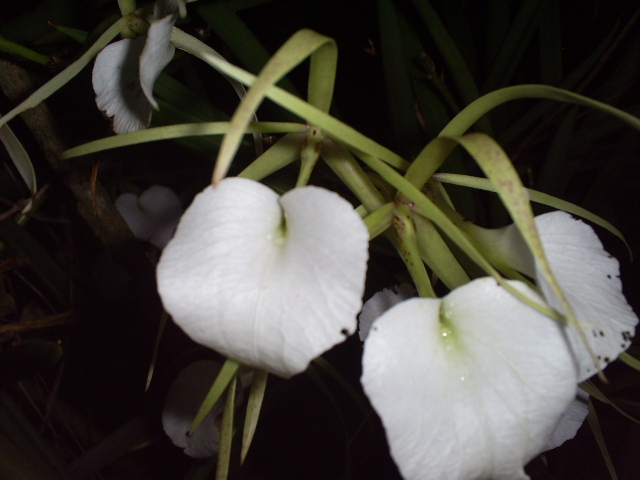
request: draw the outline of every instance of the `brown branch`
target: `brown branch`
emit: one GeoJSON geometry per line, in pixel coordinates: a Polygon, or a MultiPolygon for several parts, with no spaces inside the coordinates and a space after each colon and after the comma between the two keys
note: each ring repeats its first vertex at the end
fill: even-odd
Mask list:
{"type": "MultiPolygon", "coordinates": [[[[103,243],[112,246],[120,246],[132,238],[130,230],[104,189],[98,182],[92,189],[91,170],[84,162],[69,162],[60,160],[59,156],[66,149],[58,132],[57,122],[44,102],[34,108],[26,111],[20,116],[34,136],[48,161],[67,187],[71,189],[78,201],[78,211],[103,243]]],[[[27,97],[36,88],[24,69],[6,60],[0,59],[0,89],[9,100],[16,105],[27,97]]]]}

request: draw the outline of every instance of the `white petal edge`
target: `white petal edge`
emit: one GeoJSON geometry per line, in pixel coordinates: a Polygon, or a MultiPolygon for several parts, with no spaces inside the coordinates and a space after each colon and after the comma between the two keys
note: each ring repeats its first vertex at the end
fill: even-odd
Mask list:
{"type": "MultiPolygon", "coordinates": [[[[573,310],[593,350],[604,368],[630,346],[638,320],[623,294],[618,261],[605,251],[598,237],[592,228],[580,220],[565,212],[560,211],[541,215],[535,218],[544,249],[553,273],[573,310]]],[[[567,325],[567,333],[573,350],[579,364],[579,382],[583,381],[597,373],[597,369],[576,327],[567,325]]],[[[560,302],[540,273],[536,270],[536,280],[548,304],[559,311],[564,313],[560,302]]]]}
{"type": "Polygon", "coordinates": [[[93,88],[96,94],[97,107],[109,117],[113,117],[113,131],[119,134],[137,131],[148,127],[151,117],[151,105],[145,96],[140,85],[139,74],[139,59],[145,44],[145,37],[139,37],[133,40],[125,39],[113,43],[104,48],[95,59],[92,77],[93,88]]]}
{"type": "Polygon", "coordinates": [[[171,43],[171,35],[177,15],[169,15],[153,22],[149,29],[146,42],[140,58],[140,80],[141,87],[147,99],[155,110],[159,108],[157,102],[153,96],[153,87],[157,78],[166,65],[170,62],[173,57],[176,48],[171,43]]]}
{"type": "Polygon", "coordinates": [[[588,414],[589,395],[583,390],[578,387],[576,397],[567,410],[562,416],[559,423],[554,430],[548,442],[545,450],[550,450],[558,447],[567,441],[574,438],[588,414]]]}
{"type": "Polygon", "coordinates": [[[208,458],[218,451],[218,429],[216,425],[216,418],[222,413],[224,406],[224,397],[219,400],[192,436],[187,435],[202,403],[221,368],[221,363],[211,360],[201,360],[192,363],[182,370],[173,382],[167,394],[162,414],[162,423],[165,432],[176,446],[184,449],[185,454],[195,458],[208,458]]]}
{"type": "Polygon", "coordinates": [[[362,310],[358,318],[359,322],[359,334],[360,340],[364,342],[374,321],[387,310],[398,303],[414,296],[418,293],[412,284],[403,283],[383,290],[374,294],[363,306],[362,310]]]}
{"type": "Polygon", "coordinates": [[[269,188],[255,181],[239,178],[227,178],[201,192],[184,214],[174,237],[164,250],[157,268],[158,289],[165,307],[179,326],[194,340],[246,365],[264,369],[285,378],[304,371],[312,360],[353,333],[356,327],[356,314],[360,311],[368,256],[368,232],[360,217],[346,200],[327,190],[311,186],[295,189],[280,197],[269,188]],[[286,224],[286,236],[280,234],[282,223],[286,224]]]}
{"type": "MultiPolygon", "coordinates": [[[[522,467],[543,449],[554,427],[575,396],[577,375],[569,350],[556,323],[518,300],[491,279],[483,278],[464,285],[442,299],[411,298],[392,308],[375,321],[364,347],[362,385],[384,425],[392,455],[405,480],[528,479],[522,467]]],[[[513,281],[515,286],[540,301],[536,294],[522,284],[513,281]]]]}

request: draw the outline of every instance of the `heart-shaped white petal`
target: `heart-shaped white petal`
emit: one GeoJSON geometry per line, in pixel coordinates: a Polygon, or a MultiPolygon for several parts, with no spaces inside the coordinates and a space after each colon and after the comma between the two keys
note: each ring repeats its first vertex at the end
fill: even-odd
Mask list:
{"type": "Polygon", "coordinates": [[[418,293],[414,286],[409,284],[404,283],[390,288],[386,288],[376,293],[364,304],[361,312],[358,317],[359,323],[359,336],[361,341],[365,341],[366,338],[374,321],[387,310],[398,303],[414,296],[418,293]]]}
{"type": "MultiPolygon", "coordinates": [[[[181,371],[172,384],[167,394],[162,414],[162,422],[165,433],[169,436],[175,445],[184,449],[185,454],[195,458],[208,458],[218,451],[219,441],[219,430],[216,420],[221,415],[224,408],[224,397],[218,400],[204,420],[191,436],[188,435],[196,415],[202,403],[209,391],[222,366],[219,362],[211,360],[201,360],[192,363],[181,371]]],[[[236,396],[236,404],[239,405],[242,401],[242,390],[238,388],[236,396]]]]}
{"type": "MultiPolygon", "coordinates": [[[[558,420],[574,398],[577,378],[576,370],[558,324],[518,300],[492,279],[482,278],[460,287],[442,299],[411,298],[392,308],[375,321],[364,347],[362,384],[369,399],[383,421],[393,458],[406,480],[527,479],[522,467],[543,449],[558,420]]],[[[521,283],[512,283],[539,302],[539,297],[521,283]]]]}
{"type": "Polygon", "coordinates": [[[153,108],[158,109],[158,105],[153,96],[153,87],[157,78],[163,69],[172,59],[176,48],[170,43],[172,30],[177,16],[172,14],[153,22],[149,29],[146,42],[140,58],[140,82],[143,92],[153,108]]]}
{"type": "Polygon", "coordinates": [[[169,188],[159,185],[153,185],[142,193],[139,199],[134,193],[125,193],[119,196],[115,203],[116,207],[127,223],[136,238],[148,241],[160,249],[164,248],[171,238],[183,212],[182,205],[176,194],[169,188]]]}
{"type": "Polygon", "coordinates": [[[280,197],[269,188],[255,181],[239,178],[227,178],[199,194],[183,216],[173,239],[164,250],[157,270],[158,288],[165,307],[179,326],[194,340],[244,364],[267,370],[285,378],[305,370],[311,360],[352,334],[356,327],[356,314],[360,311],[368,254],[368,232],[362,220],[349,203],[334,193],[318,187],[297,188],[280,197]]]}
{"type": "Polygon", "coordinates": [[[139,37],[133,40],[125,39],[113,43],[104,48],[96,58],[94,65],[92,76],[93,87],[96,94],[96,102],[99,109],[105,112],[108,117],[113,117],[113,129],[117,134],[136,131],[146,128],[149,124],[151,116],[151,105],[145,96],[140,85],[139,60],[145,44],[145,37],[139,37]]]}

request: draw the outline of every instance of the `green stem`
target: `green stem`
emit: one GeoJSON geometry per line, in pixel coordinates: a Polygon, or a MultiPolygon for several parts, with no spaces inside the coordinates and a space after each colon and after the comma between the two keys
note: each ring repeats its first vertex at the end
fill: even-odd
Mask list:
{"type": "Polygon", "coordinates": [[[26,47],[19,44],[6,39],[0,36],[0,51],[2,51],[18,55],[42,65],[47,65],[51,59],[49,57],[36,52],[26,47]]]}
{"type": "Polygon", "coordinates": [[[420,296],[436,298],[436,295],[432,286],[424,263],[419,252],[415,228],[408,205],[402,204],[395,206],[393,223],[397,234],[397,243],[396,247],[401,257],[406,265],[420,296]]]}
{"type": "Polygon", "coordinates": [[[307,132],[306,138],[303,144],[301,152],[301,169],[296,184],[296,188],[305,186],[308,182],[314,167],[322,151],[324,135],[319,127],[311,126],[307,132]]]}
{"type": "Polygon", "coordinates": [[[67,83],[79,73],[110,41],[120,33],[127,23],[126,18],[120,18],[100,36],[98,40],[77,60],[64,70],[29,96],[25,101],[13,109],[0,119],[0,127],[19,114],[28,109],[36,106],[67,83]]]}
{"type": "Polygon", "coordinates": [[[372,212],[385,204],[385,200],[366,173],[360,166],[352,154],[340,143],[331,139],[325,139],[323,146],[322,157],[327,164],[359,200],[368,212],[372,212]]]}

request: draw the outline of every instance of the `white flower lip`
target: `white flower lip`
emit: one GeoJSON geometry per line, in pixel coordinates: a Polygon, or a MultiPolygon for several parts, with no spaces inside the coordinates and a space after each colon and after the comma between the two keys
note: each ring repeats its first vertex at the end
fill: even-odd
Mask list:
{"type": "Polygon", "coordinates": [[[309,186],[295,189],[280,197],[269,188],[255,181],[239,178],[228,178],[200,193],[183,216],[173,239],[164,250],[157,269],[158,288],[165,307],[175,321],[193,340],[243,364],[263,369],[285,378],[304,371],[311,360],[343,340],[355,331],[357,314],[361,308],[368,253],[368,232],[362,220],[349,203],[334,193],[321,188],[309,186]]]}
{"type": "Polygon", "coordinates": [[[171,238],[183,212],[182,204],[176,194],[170,188],[159,185],[153,185],[142,193],[139,197],[132,193],[125,193],[119,196],[115,203],[116,207],[127,223],[136,238],[148,241],[160,249],[164,248],[171,238]]]}
{"type": "MultiPolygon", "coordinates": [[[[413,298],[397,304],[375,321],[364,347],[362,385],[384,425],[392,456],[406,480],[426,480],[491,478],[497,480],[527,479],[523,466],[542,450],[559,419],[575,396],[577,373],[568,348],[557,323],[524,304],[490,278],[482,278],[460,287],[442,299],[413,298]]],[[[540,301],[536,294],[519,282],[512,282],[516,287],[540,301]]]]}
{"type": "MultiPolygon", "coordinates": [[[[203,458],[210,457],[218,451],[219,441],[219,433],[216,418],[221,415],[224,408],[224,397],[219,399],[192,436],[188,435],[196,415],[222,366],[219,362],[212,360],[199,360],[190,364],[181,371],[173,382],[167,394],[162,414],[163,429],[175,445],[184,449],[185,454],[195,458],[203,458]]],[[[238,388],[236,402],[238,406],[242,401],[242,390],[238,388]]]]}

